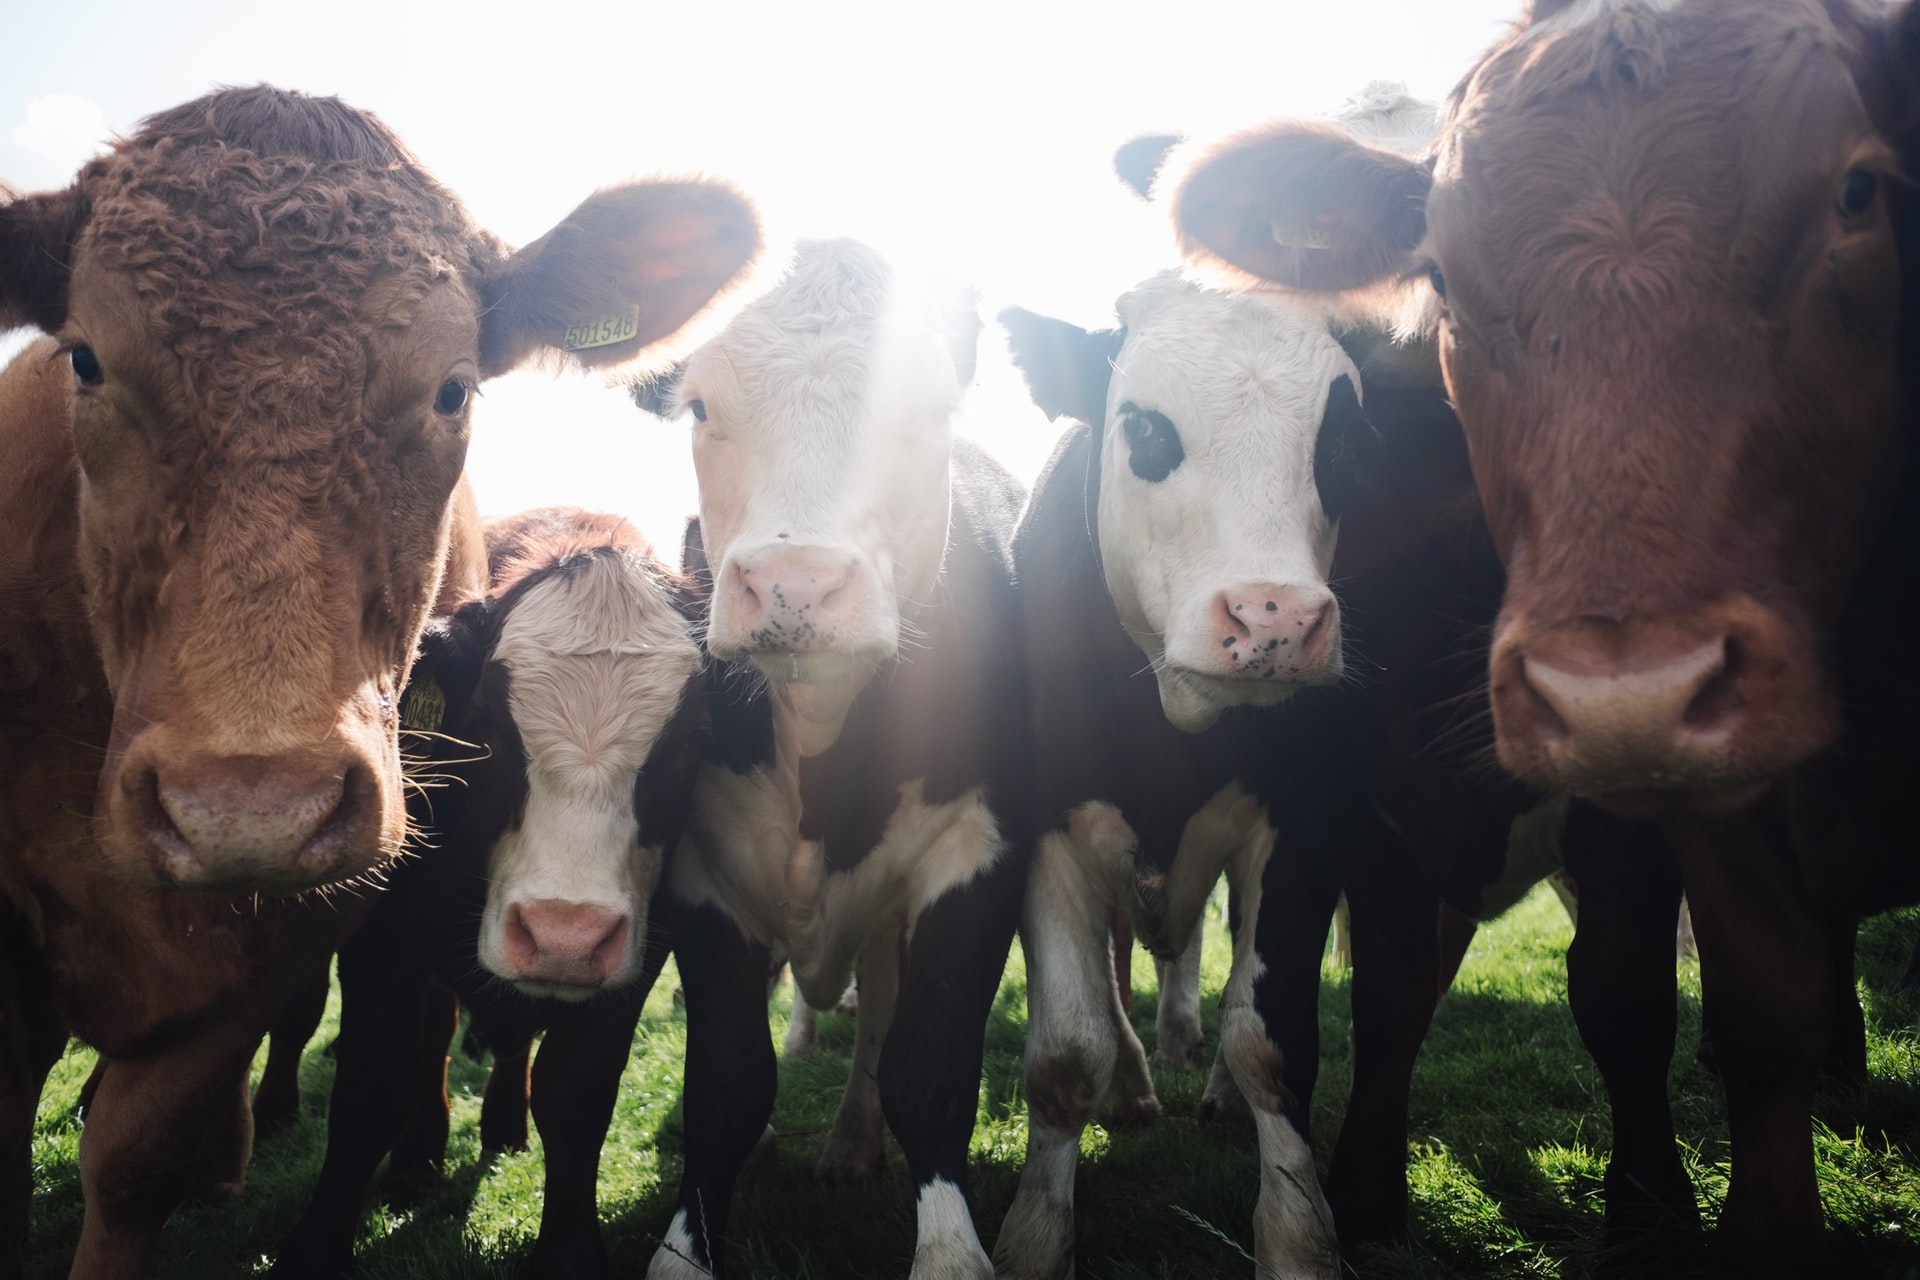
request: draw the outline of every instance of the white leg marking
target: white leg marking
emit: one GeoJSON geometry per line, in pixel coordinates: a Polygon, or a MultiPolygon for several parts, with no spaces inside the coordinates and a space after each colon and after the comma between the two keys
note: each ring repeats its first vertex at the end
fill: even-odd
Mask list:
{"type": "Polygon", "coordinates": [[[816,1011],[808,1004],[797,982],[794,986],[789,1022],[783,1041],[782,1056],[789,1059],[812,1056],[818,1051],[818,1023],[816,1011]]]}
{"type": "Polygon", "coordinates": [[[1193,1070],[1204,1037],[1201,1025],[1199,988],[1203,928],[1195,931],[1191,940],[1173,962],[1156,961],[1160,986],[1155,1031],[1155,1047],[1152,1060],[1155,1066],[1182,1071],[1193,1070]]]}
{"type": "Polygon", "coordinates": [[[966,1200],[954,1184],[936,1176],[919,1194],[917,1205],[918,1228],[915,1257],[909,1280],[992,1280],[994,1269],[979,1241],[966,1200]]]}
{"type": "Polygon", "coordinates": [[[826,1145],[816,1167],[817,1175],[826,1180],[849,1181],[864,1179],[881,1164],[884,1118],[876,1080],[881,1054],[897,1001],[904,923],[897,918],[876,930],[858,963],[859,999],[857,1009],[857,1042],[849,1079],[826,1145]]]}
{"type": "Polygon", "coordinates": [[[710,1273],[696,1263],[694,1245],[689,1231],[685,1210],[678,1210],[671,1221],[659,1247],[651,1260],[647,1273],[647,1280],[710,1280],[710,1273]]]}

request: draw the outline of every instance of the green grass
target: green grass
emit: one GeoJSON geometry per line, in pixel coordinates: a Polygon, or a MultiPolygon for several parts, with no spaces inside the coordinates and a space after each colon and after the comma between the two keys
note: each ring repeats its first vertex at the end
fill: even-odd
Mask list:
{"type": "MultiPolygon", "coordinates": [[[[1552,895],[1541,890],[1479,937],[1425,1047],[1412,1101],[1412,1215],[1405,1241],[1357,1260],[1360,1277],[1587,1277],[1598,1265],[1601,1173],[1610,1138],[1603,1088],[1566,1011],[1563,954],[1571,929],[1552,895]]],[[[1081,1280],[1178,1280],[1252,1275],[1250,1218],[1258,1182],[1251,1129],[1194,1122],[1206,1070],[1157,1077],[1167,1117],[1146,1131],[1088,1130],[1077,1188],[1081,1280]]],[[[1821,1180],[1841,1276],[1920,1280],[1920,1004],[1888,993],[1904,964],[1916,921],[1912,912],[1871,922],[1861,937],[1860,970],[1874,1081],[1864,1092],[1820,1097],[1816,1125],[1821,1180]]],[[[730,1259],[739,1275],[804,1278],[905,1277],[913,1243],[911,1192],[897,1147],[874,1182],[857,1189],[822,1187],[811,1174],[844,1081],[853,1041],[852,1019],[826,1014],[817,1059],[782,1064],[775,1127],[783,1134],[775,1160],[743,1179],[734,1212],[730,1259]]],[[[455,1056],[456,1114],[445,1189],[407,1214],[374,1209],[362,1233],[360,1274],[373,1280],[515,1276],[537,1228],[540,1198],[539,1149],[481,1165],[476,1122],[485,1068],[455,1056]]],[[[670,1213],[683,1142],[677,1094],[685,1033],[670,967],[648,1004],[600,1171],[600,1210],[618,1273],[640,1276],[670,1213]]],[[[321,1157],[331,1064],[318,1054],[335,1024],[332,1009],[302,1068],[307,1110],[298,1126],[257,1150],[246,1194],[234,1204],[187,1207],[170,1223],[153,1273],[163,1278],[255,1275],[299,1213],[321,1157]]],[[[987,1064],[973,1149],[976,1217],[989,1248],[1012,1195],[1026,1137],[1019,1071],[1025,1011],[1024,969],[1016,946],[988,1031],[987,1064]]],[[[77,1047],[56,1069],[41,1105],[34,1154],[37,1188],[28,1275],[63,1276],[81,1222],[73,1100],[93,1057],[77,1047]]],[[[1698,968],[1682,966],[1680,1044],[1672,1074],[1676,1120],[1708,1221],[1725,1192],[1728,1146],[1718,1086],[1691,1059],[1698,1028],[1698,968]]],[[[1347,977],[1328,966],[1322,1001],[1323,1066],[1312,1119],[1323,1163],[1337,1133],[1346,1090],[1347,977]]],[[[1209,1015],[1228,966],[1224,933],[1210,934],[1204,981],[1209,1015]]],[[[1154,1005],[1150,962],[1136,953],[1136,1025],[1150,1038],[1154,1005]]],[[[773,1035],[784,1029],[785,988],[769,1011],[773,1035]]],[[[1681,1256],[1675,1275],[1699,1265],[1681,1256]]]]}

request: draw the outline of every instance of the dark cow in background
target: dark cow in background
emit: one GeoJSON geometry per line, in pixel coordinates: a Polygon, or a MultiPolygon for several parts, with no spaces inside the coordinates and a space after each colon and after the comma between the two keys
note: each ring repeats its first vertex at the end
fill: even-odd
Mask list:
{"type": "Polygon", "coordinates": [[[254,1046],[293,998],[312,991],[359,900],[277,896],[359,875],[398,853],[406,835],[396,717],[407,666],[429,607],[480,587],[479,543],[461,482],[472,388],[613,314],[620,342],[575,353],[583,364],[621,359],[680,328],[755,255],[758,227],[744,200],[712,184],[636,184],[605,189],[517,254],[478,228],[381,123],[336,101],[259,88],[224,91],[152,117],[63,190],[0,203],[0,327],[29,322],[50,333],[0,372],[0,878],[9,905],[0,1011],[8,1031],[0,1086],[5,1195],[0,1231],[11,1271],[31,1200],[30,1141],[38,1090],[71,1029],[106,1058],[80,1150],[87,1211],[73,1271],[91,1277],[137,1276],[167,1215],[185,1194],[239,1189],[252,1139],[243,1090],[254,1046]]]}
{"type": "Polygon", "coordinates": [[[1735,1161],[1711,1256],[1717,1276],[1831,1275],[1807,1118],[1823,1063],[1856,1074],[1865,1064],[1851,989],[1852,934],[1859,915],[1920,896],[1911,792],[1915,711],[1913,567],[1920,542],[1912,441],[1919,228],[1909,178],[1920,158],[1920,10],[1842,0],[1732,0],[1718,4],[1540,0],[1455,92],[1433,161],[1424,164],[1298,126],[1253,131],[1199,161],[1185,178],[1174,207],[1190,251],[1295,288],[1319,290],[1425,278],[1448,391],[1463,417],[1491,530],[1510,575],[1489,666],[1500,760],[1524,780],[1661,822],[1675,857],[1650,861],[1621,919],[1634,962],[1597,971],[1581,955],[1595,893],[1581,868],[1581,935],[1569,960],[1573,1007],[1603,1069],[1616,1116],[1608,1222],[1650,1199],[1679,1223],[1693,1222],[1693,1191],[1675,1152],[1665,1093],[1666,1025],[1636,1025],[1672,997],[1661,979],[1683,883],[1701,957],[1706,1021],[1725,1080],[1735,1161]]]}
{"type": "MultiPolygon", "coordinates": [[[[706,708],[694,624],[705,608],[687,581],[668,571],[623,519],[552,508],[494,521],[486,527],[491,575],[487,596],[430,625],[401,707],[408,726],[429,735],[415,817],[427,847],[390,871],[373,911],[340,952],[342,1013],[326,1160],[310,1208],[283,1245],[275,1275],[336,1276],[348,1267],[364,1194],[376,1166],[412,1119],[433,1136],[408,1143],[404,1168],[440,1160],[446,1139],[445,1070],[455,1007],[429,990],[437,979],[502,1046],[524,1046],[538,1030],[546,1033],[533,1067],[533,1111],[543,1139],[547,1180],[540,1237],[529,1263],[535,1274],[596,1275],[607,1270],[593,1198],[599,1158],[640,1011],[670,947],[658,884],[689,810],[706,708]]],[[[505,1074],[488,1092],[495,1109],[515,1102],[514,1054],[500,1054],[505,1074]]]]}
{"type": "Polygon", "coordinates": [[[668,877],[678,912],[676,949],[687,1005],[686,1164],[676,1213],[648,1273],[657,1279],[722,1273],[726,1217],[735,1176],[772,1113],[776,1068],[765,1015],[770,961],[784,949],[798,984],[815,1007],[831,1005],[858,967],[858,1039],[853,1076],[822,1163],[826,1175],[860,1175],[879,1160],[881,1114],[902,1145],[916,1190],[919,1230],[912,1275],[924,1280],[991,1275],[966,1202],[968,1144],[977,1107],[985,1025],[1018,915],[1025,860],[1017,851],[1022,666],[1009,545],[1022,494],[1010,477],[975,448],[952,439],[952,414],[972,377],[979,323],[971,295],[953,303],[906,280],[870,249],[847,240],[804,244],[784,281],[689,358],[673,404],[691,413],[704,551],[713,578],[708,652],[740,665],[710,698],[717,758],[702,774],[693,822],[668,877]]]}

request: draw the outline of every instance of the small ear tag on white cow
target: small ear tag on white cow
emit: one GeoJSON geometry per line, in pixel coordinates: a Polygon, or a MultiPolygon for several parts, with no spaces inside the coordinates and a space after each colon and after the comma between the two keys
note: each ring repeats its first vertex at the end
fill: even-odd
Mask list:
{"type": "Polygon", "coordinates": [[[1283,226],[1276,218],[1270,223],[1272,238],[1278,246],[1315,250],[1325,250],[1331,247],[1331,237],[1323,227],[1309,225],[1302,233],[1283,226]]]}
{"type": "Polygon", "coordinates": [[[577,351],[613,345],[634,339],[639,331],[640,306],[636,305],[626,311],[607,315],[569,326],[565,332],[562,346],[565,351],[577,351]]]}
{"type": "Polygon", "coordinates": [[[438,683],[430,678],[420,678],[411,683],[402,702],[400,719],[402,728],[422,732],[437,732],[443,723],[446,709],[445,696],[438,683]]]}

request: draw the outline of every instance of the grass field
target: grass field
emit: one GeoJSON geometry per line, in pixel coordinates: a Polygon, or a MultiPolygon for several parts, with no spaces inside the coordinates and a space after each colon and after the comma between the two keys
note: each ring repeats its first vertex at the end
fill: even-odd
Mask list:
{"type": "MultiPolygon", "coordinates": [[[[1542,889],[1479,937],[1425,1047],[1413,1094],[1412,1219],[1405,1242],[1356,1261],[1359,1277],[1586,1277],[1598,1265],[1599,1187],[1609,1131],[1603,1088],[1566,1012],[1563,953],[1571,932],[1557,901],[1542,889]]],[[[1081,1280],[1162,1280],[1252,1276],[1250,1217],[1258,1181],[1251,1129],[1193,1122],[1205,1070],[1157,1077],[1167,1117],[1147,1131],[1088,1130],[1077,1189],[1081,1280]]],[[[1865,1091],[1821,1096],[1816,1123],[1821,1179],[1842,1277],[1920,1278],[1920,1003],[1889,993],[1912,943],[1915,915],[1872,921],[1862,935],[1860,970],[1874,1081],[1865,1091]]],[[[910,1189],[897,1147],[873,1183],[854,1189],[822,1187],[811,1174],[845,1078],[853,1037],[852,1019],[823,1014],[819,1057],[782,1065],[774,1124],[782,1136],[776,1158],[741,1182],[729,1258],[739,1277],[905,1278],[914,1237],[910,1189]]],[[[539,1149],[481,1164],[476,1127],[484,1067],[455,1056],[456,1120],[444,1191],[405,1215],[374,1208],[362,1235],[360,1276],[385,1280],[515,1276],[539,1221],[539,1149]]],[[[677,1094],[685,1035],[671,967],[649,1001],[601,1167],[600,1209],[618,1273],[640,1276],[669,1215],[683,1141],[677,1094]]],[[[277,1240],[299,1214],[321,1158],[331,1064],[319,1054],[336,1017],[332,1009],[302,1068],[307,1107],[299,1125],[257,1150],[246,1195],[233,1204],[185,1209],[169,1224],[154,1275],[197,1279],[262,1273],[277,1240]]],[[[989,1248],[1014,1189],[1026,1135],[1019,1069],[1025,1013],[1024,970],[1016,947],[988,1032],[987,1065],[973,1150],[976,1217],[989,1248]]],[[[41,1106],[34,1156],[37,1187],[28,1275],[64,1276],[81,1216],[73,1101],[93,1056],[77,1048],[57,1067],[41,1106]]],[[[1707,1220],[1724,1194],[1728,1148],[1718,1087],[1691,1060],[1698,1024],[1698,969],[1690,962],[1682,971],[1681,1046],[1672,1074],[1676,1119],[1707,1220]]],[[[1322,1001],[1323,1064],[1313,1123],[1323,1163],[1338,1129],[1346,1091],[1347,977],[1328,966],[1322,1001]]],[[[1203,983],[1209,1015],[1228,966],[1224,932],[1210,936],[1203,983]]],[[[1136,1024],[1150,1037],[1154,1004],[1150,962],[1136,952],[1136,1024]]],[[[1679,1254],[1672,1274],[1695,1274],[1700,1259],[1679,1254]]],[[[777,1037],[788,992],[781,990],[769,1016],[777,1037]]]]}

